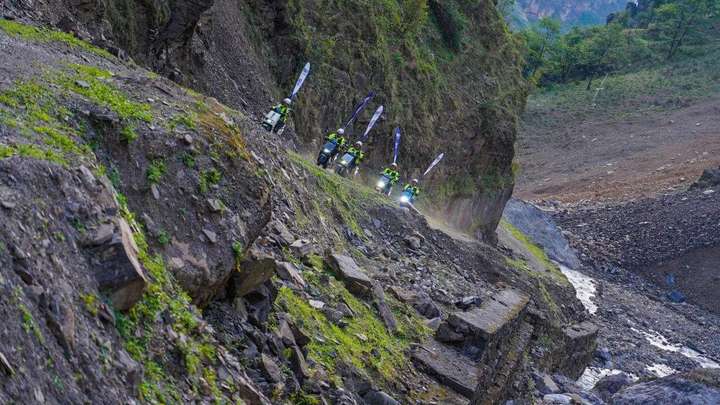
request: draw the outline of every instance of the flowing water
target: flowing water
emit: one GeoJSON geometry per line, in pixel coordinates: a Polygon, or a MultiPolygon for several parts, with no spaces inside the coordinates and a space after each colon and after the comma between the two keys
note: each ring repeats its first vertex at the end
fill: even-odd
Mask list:
{"type": "Polygon", "coordinates": [[[656,347],[666,351],[679,353],[695,361],[700,367],[707,368],[720,368],[720,364],[717,362],[704,356],[699,352],[691,348],[678,344],[671,343],[668,339],[655,330],[644,331],[634,328],[630,328],[635,332],[645,337],[650,344],[656,347]]]}
{"type": "Polygon", "coordinates": [[[598,307],[593,300],[596,293],[596,284],[595,280],[575,270],[573,270],[559,263],[559,267],[562,272],[568,279],[575,289],[577,297],[592,316],[597,312],[598,307]]]}
{"type": "MultiPolygon", "coordinates": [[[[720,363],[706,357],[696,350],[683,345],[672,343],[664,336],[655,330],[650,329],[646,331],[634,328],[630,328],[636,333],[642,336],[653,346],[665,351],[674,352],[681,354],[695,361],[700,367],[709,368],[720,368],[720,363]]],[[[574,287],[578,298],[592,316],[597,312],[598,306],[593,300],[596,294],[596,280],[561,264],[558,266],[574,287]]],[[[578,386],[590,390],[604,377],[621,373],[621,370],[595,367],[588,367],[577,381],[578,386]]],[[[678,371],[662,363],[656,363],[645,367],[648,371],[659,377],[663,377],[673,374],[678,371]]],[[[638,380],[637,376],[629,374],[633,380],[638,380]]]]}

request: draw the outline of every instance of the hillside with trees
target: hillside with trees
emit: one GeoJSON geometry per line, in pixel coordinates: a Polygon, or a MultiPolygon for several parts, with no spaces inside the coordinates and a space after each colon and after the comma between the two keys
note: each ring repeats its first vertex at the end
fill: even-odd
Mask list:
{"type": "Polygon", "coordinates": [[[607,24],[583,29],[576,27],[565,33],[561,33],[561,22],[546,16],[520,33],[525,45],[525,76],[543,86],[587,79],[587,89],[591,88],[593,79],[608,74],[632,71],[706,54],[712,47],[717,46],[720,30],[720,2],[713,0],[643,0],[638,3],[629,3],[624,11],[609,15],[607,24]]]}
{"type": "Polygon", "coordinates": [[[715,162],[720,153],[716,144],[717,126],[712,124],[720,112],[717,107],[720,96],[720,72],[716,66],[720,56],[720,2],[712,0],[648,0],[629,4],[625,11],[610,15],[605,25],[562,32],[559,22],[546,18],[517,34],[525,44],[523,73],[536,87],[529,99],[522,121],[523,127],[518,149],[522,173],[518,189],[524,197],[535,198],[564,195],[569,199],[576,200],[589,197],[613,199],[649,195],[661,190],[674,190],[686,187],[707,167],[715,162]]]}

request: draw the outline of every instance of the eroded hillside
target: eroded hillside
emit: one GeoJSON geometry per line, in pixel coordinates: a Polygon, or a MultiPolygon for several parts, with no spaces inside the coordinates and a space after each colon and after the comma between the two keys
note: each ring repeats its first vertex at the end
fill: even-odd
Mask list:
{"type": "Polygon", "coordinates": [[[531,374],[560,373],[577,378],[593,354],[595,327],[588,323],[568,281],[537,247],[514,231],[515,250],[501,250],[481,242],[458,240],[428,227],[425,219],[360,184],[323,171],[258,127],[250,112],[235,110],[70,35],[13,21],[1,20],[0,103],[0,263],[2,267],[0,309],[7,321],[1,335],[5,344],[0,352],[2,402],[45,403],[87,402],[210,403],[436,403],[495,403],[507,398],[535,398],[531,374]]]}
{"type": "Polygon", "coordinates": [[[295,119],[301,144],[317,148],[324,132],[338,127],[358,100],[370,91],[378,93],[376,100],[386,105],[386,113],[370,143],[369,163],[376,168],[387,163],[391,153],[391,129],[400,125],[406,137],[402,145],[401,171],[404,176],[417,176],[428,162],[443,150],[447,155],[446,162],[428,183],[438,209],[450,214],[453,224],[490,240],[514,184],[512,165],[517,116],[524,104],[526,91],[519,67],[519,56],[514,42],[492,2],[381,1],[344,3],[305,1],[296,2],[254,1],[239,4],[225,0],[193,2],[159,2],[143,4],[123,0],[104,3],[93,1],[76,6],[51,0],[28,8],[20,2],[11,4],[10,14],[47,22],[113,51],[120,56],[126,55],[181,84],[213,96],[232,107],[260,114],[283,95],[277,88],[288,88],[299,66],[309,59],[313,64],[313,76],[298,103],[295,119]]]}

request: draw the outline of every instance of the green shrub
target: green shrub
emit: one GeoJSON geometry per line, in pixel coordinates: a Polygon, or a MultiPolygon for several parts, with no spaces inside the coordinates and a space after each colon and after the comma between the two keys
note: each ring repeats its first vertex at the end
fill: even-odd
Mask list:
{"type": "Polygon", "coordinates": [[[160,181],[166,170],[164,161],[160,160],[161,159],[156,159],[151,162],[147,170],[147,177],[148,181],[152,184],[158,184],[160,181]]]}
{"type": "Polygon", "coordinates": [[[463,34],[467,25],[467,18],[462,14],[454,0],[445,0],[441,2],[438,0],[429,0],[429,7],[445,42],[448,48],[456,52],[462,49],[463,34]]]}

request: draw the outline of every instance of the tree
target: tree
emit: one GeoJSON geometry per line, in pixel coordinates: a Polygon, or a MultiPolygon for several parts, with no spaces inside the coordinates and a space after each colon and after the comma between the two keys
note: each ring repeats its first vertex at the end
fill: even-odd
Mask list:
{"type": "Polygon", "coordinates": [[[596,27],[590,30],[591,35],[584,42],[581,47],[581,58],[584,62],[588,79],[587,90],[591,89],[593,79],[596,75],[608,72],[622,61],[624,56],[620,48],[622,47],[625,42],[622,25],[616,23],[612,23],[602,27],[596,27]]]}
{"type": "Polygon", "coordinates": [[[526,77],[537,79],[537,74],[541,73],[541,69],[546,63],[547,58],[556,44],[560,31],[561,25],[559,21],[548,17],[543,17],[538,22],[522,32],[522,35],[526,45],[525,68],[525,73],[526,77]]]}
{"type": "Polygon", "coordinates": [[[576,68],[581,58],[581,46],[583,39],[583,31],[576,26],[558,40],[550,61],[550,68],[551,74],[561,81],[566,81],[576,68]]]}
{"type": "Polygon", "coordinates": [[[667,42],[666,60],[669,60],[673,58],[681,47],[689,37],[698,35],[703,28],[708,26],[718,19],[718,15],[720,12],[720,2],[717,0],[682,0],[676,1],[668,2],[659,6],[655,11],[658,21],[658,27],[665,38],[667,42]]]}

